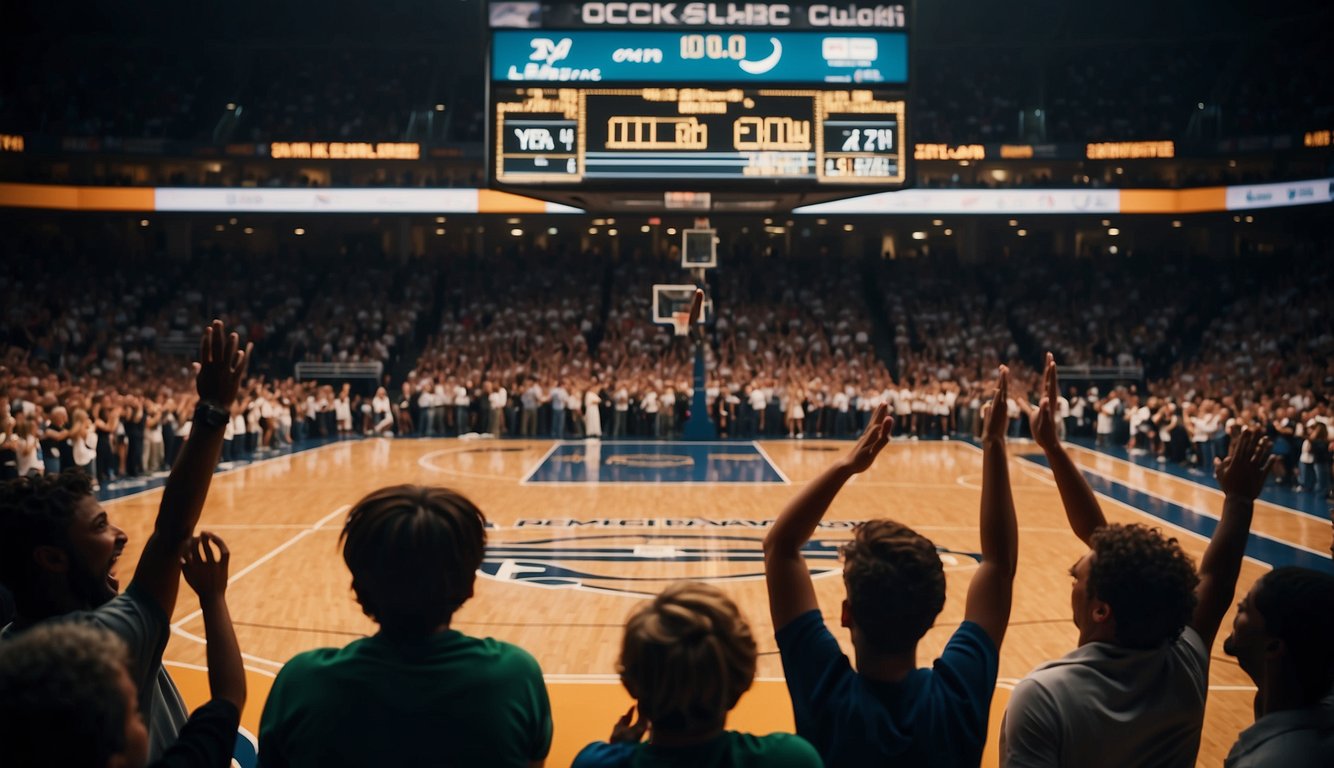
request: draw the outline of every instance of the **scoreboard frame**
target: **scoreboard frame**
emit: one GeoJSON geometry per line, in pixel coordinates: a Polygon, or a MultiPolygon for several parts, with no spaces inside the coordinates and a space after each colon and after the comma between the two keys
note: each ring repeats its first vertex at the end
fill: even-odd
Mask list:
{"type": "MultiPolygon", "coordinates": [[[[623,26],[616,29],[625,37],[627,49],[636,46],[636,32],[672,33],[734,36],[738,32],[822,32],[839,38],[893,32],[907,38],[906,82],[734,82],[701,80],[675,85],[649,79],[635,81],[618,72],[609,81],[589,81],[574,73],[569,80],[497,80],[493,60],[494,32],[519,28],[542,33],[559,45],[562,30],[608,29],[577,21],[582,3],[513,3],[509,5],[538,5],[550,18],[553,5],[562,7],[557,25],[544,26],[530,18],[528,23],[488,26],[486,42],[486,161],[488,181],[493,187],[557,194],[581,191],[606,192],[632,189],[659,182],[665,189],[687,187],[701,191],[766,193],[783,190],[806,194],[837,194],[839,190],[900,189],[913,185],[915,163],[910,153],[914,39],[909,26],[914,8],[908,3],[874,7],[875,19],[887,18],[884,8],[898,9],[893,25],[859,26],[847,22],[819,29],[797,22],[787,27],[759,26],[733,21],[733,26],[623,26]],[[774,172],[771,163],[801,163],[800,152],[775,153],[734,148],[726,156],[718,146],[710,146],[709,164],[738,166],[738,173],[653,173],[655,164],[669,165],[680,148],[661,146],[624,159],[646,169],[643,175],[616,168],[607,151],[593,163],[613,171],[589,170],[589,97],[597,101],[607,95],[646,98],[646,92],[670,90],[685,92],[741,92],[766,98],[811,98],[816,114],[809,124],[809,148],[803,151],[809,169],[799,173],[774,172]],[[505,167],[518,153],[506,150],[505,125],[512,126],[523,110],[512,108],[539,91],[544,98],[578,106],[562,109],[575,140],[552,150],[544,160],[566,163],[558,172],[524,171],[505,167]],[[883,124],[893,129],[897,145],[892,151],[859,153],[873,159],[865,160],[831,151],[825,145],[825,122],[821,115],[842,113],[821,111],[821,99],[837,92],[883,104],[897,104],[883,124]],[[847,175],[826,175],[826,161],[834,157],[850,157],[839,161],[847,175]],[[649,151],[661,152],[662,160],[654,163],[649,151]],[[855,171],[877,174],[857,178],[855,171]]],[[[852,14],[858,13],[858,6],[843,4],[852,14]]],[[[681,107],[680,118],[691,118],[690,112],[681,107]]]]}

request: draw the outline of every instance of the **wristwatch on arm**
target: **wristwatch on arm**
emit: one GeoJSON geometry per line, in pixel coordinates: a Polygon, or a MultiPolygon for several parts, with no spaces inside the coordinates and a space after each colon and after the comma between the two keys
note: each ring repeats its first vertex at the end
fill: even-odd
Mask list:
{"type": "Polygon", "coordinates": [[[230,419],[230,413],[226,408],[214,401],[201,399],[197,404],[194,414],[194,420],[196,424],[200,424],[215,428],[221,428],[226,426],[230,419]]]}

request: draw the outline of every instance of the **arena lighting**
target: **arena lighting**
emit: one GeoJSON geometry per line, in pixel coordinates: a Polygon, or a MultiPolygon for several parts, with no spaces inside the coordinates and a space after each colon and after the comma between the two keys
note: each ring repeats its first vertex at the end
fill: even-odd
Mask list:
{"type": "Polygon", "coordinates": [[[214,228],[215,233],[216,232],[223,232],[225,229],[224,225],[220,224],[216,224],[214,228]]]}
{"type": "Polygon", "coordinates": [[[828,220],[823,218],[819,218],[821,219],[817,219],[817,225],[821,226],[825,226],[828,224],[828,220]]]}
{"type": "Polygon", "coordinates": [[[1244,221],[1247,223],[1253,223],[1254,221],[1254,217],[1249,215],[1245,217],[1244,221]]]}
{"type": "Polygon", "coordinates": [[[657,226],[661,225],[661,218],[656,216],[648,218],[648,224],[651,226],[657,226]]]}
{"type": "Polygon", "coordinates": [[[1174,228],[1180,228],[1183,226],[1182,221],[1178,220],[1173,220],[1170,225],[1174,228]]]}
{"type": "Polygon", "coordinates": [[[948,236],[952,236],[953,232],[954,231],[950,228],[946,228],[943,233],[944,235],[948,236]]]}
{"type": "Polygon", "coordinates": [[[598,229],[595,227],[590,227],[588,230],[588,234],[592,235],[596,235],[598,233],[598,229]]]}
{"type": "Polygon", "coordinates": [[[251,227],[247,227],[242,231],[247,235],[251,235],[254,233],[254,229],[251,227]]]}
{"type": "Polygon", "coordinates": [[[521,237],[525,232],[520,228],[515,228],[510,230],[510,235],[516,237],[521,237]]]}
{"type": "Polygon", "coordinates": [[[606,220],[608,225],[614,225],[617,221],[613,218],[609,218],[606,220]]]}
{"type": "Polygon", "coordinates": [[[306,234],[306,230],[303,228],[295,228],[293,231],[294,235],[298,236],[302,236],[306,234]]]}
{"type": "Polygon", "coordinates": [[[673,236],[677,234],[677,229],[673,227],[672,228],[668,228],[666,233],[670,236],[673,236]]]}
{"type": "Polygon", "coordinates": [[[547,229],[547,233],[554,236],[558,234],[558,229],[555,227],[551,227],[547,229]]]}
{"type": "Polygon", "coordinates": [[[1025,229],[1019,229],[1016,234],[1020,237],[1026,237],[1028,233],[1029,232],[1025,229]]]}
{"type": "Polygon", "coordinates": [[[148,227],[150,224],[149,220],[145,219],[141,219],[139,223],[140,226],[144,228],[148,227]]]}
{"type": "Polygon", "coordinates": [[[1118,254],[1119,250],[1117,246],[1113,245],[1114,246],[1110,246],[1108,250],[1110,254],[1114,255],[1118,254]]]}
{"type": "Polygon", "coordinates": [[[234,217],[233,217],[229,219],[229,224],[233,226],[234,226],[238,223],[238,219],[234,217]]]}
{"type": "Polygon", "coordinates": [[[1010,219],[1007,224],[1011,227],[1015,227],[1018,226],[1018,222],[1014,219],[1010,219]]]}
{"type": "Polygon", "coordinates": [[[227,111],[234,111],[237,109],[237,105],[234,103],[229,103],[225,106],[227,111]]]}
{"type": "Polygon", "coordinates": [[[843,228],[845,232],[850,232],[854,230],[854,225],[852,224],[844,224],[843,228]]]}
{"type": "Polygon", "coordinates": [[[446,222],[446,218],[442,216],[440,217],[436,217],[435,221],[436,221],[437,224],[442,224],[446,222]]]}
{"type": "Polygon", "coordinates": [[[641,233],[647,233],[651,231],[651,227],[646,224],[640,227],[641,233]]]}
{"type": "Polygon", "coordinates": [[[914,240],[922,241],[927,239],[927,233],[924,231],[915,231],[911,233],[911,238],[914,240]]]}
{"type": "Polygon", "coordinates": [[[442,236],[446,234],[446,230],[443,228],[437,228],[434,233],[438,236],[442,236]]]}
{"type": "Polygon", "coordinates": [[[1119,228],[1112,227],[1108,229],[1107,234],[1110,236],[1119,236],[1120,232],[1119,228]]]}
{"type": "Polygon", "coordinates": [[[773,219],[771,218],[765,218],[763,223],[767,226],[768,225],[772,225],[773,223],[773,219]]]}
{"type": "Polygon", "coordinates": [[[1100,221],[1101,225],[1105,227],[1110,226],[1110,220],[1108,219],[1104,219],[1100,221]]]}
{"type": "Polygon", "coordinates": [[[937,219],[936,219],[932,221],[932,225],[938,227],[942,226],[943,224],[943,220],[937,219]]]}
{"type": "Polygon", "coordinates": [[[508,224],[515,225],[521,223],[521,220],[518,218],[508,218],[506,222],[508,224]]]}
{"type": "Polygon", "coordinates": [[[607,233],[609,236],[613,236],[613,237],[618,235],[618,230],[614,228],[610,228],[612,229],[608,229],[607,233]]]}
{"type": "Polygon", "coordinates": [[[435,111],[440,112],[446,111],[445,110],[445,105],[443,104],[436,104],[434,107],[435,111]]]}
{"type": "Polygon", "coordinates": [[[605,226],[607,223],[606,219],[595,219],[591,222],[595,226],[605,226]]]}

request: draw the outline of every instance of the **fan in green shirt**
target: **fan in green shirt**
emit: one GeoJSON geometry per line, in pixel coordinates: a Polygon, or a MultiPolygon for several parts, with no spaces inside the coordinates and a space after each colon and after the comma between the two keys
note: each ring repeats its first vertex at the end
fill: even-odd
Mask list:
{"type": "Polygon", "coordinates": [[[822,762],[812,746],[792,733],[757,736],[725,730],[726,715],[753,682],[757,651],[750,629],[734,603],[716,588],[705,584],[681,582],[669,586],[650,603],[638,608],[627,623],[619,664],[622,683],[638,703],[639,721],[631,725],[634,707],[615,725],[610,741],[590,744],[574,759],[573,768],[670,768],[677,765],[698,768],[821,768],[822,762]],[[646,731],[650,734],[647,744],[640,742],[646,731]]]}
{"type": "Polygon", "coordinates": [[[377,491],[353,507],[343,531],[343,555],[353,576],[353,588],[365,612],[381,625],[380,633],[339,648],[318,649],[294,656],[278,675],[264,709],[260,731],[260,761],[266,767],[388,765],[517,768],[541,765],[550,749],[552,730],[550,706],[541,670],[533,657],[522,649],[495,639],[470,637],[448,628],[454,611],[473,594],[474,578],[485,548],[485,519],[469,500],[447,489],[400,486],[377,491]]]}

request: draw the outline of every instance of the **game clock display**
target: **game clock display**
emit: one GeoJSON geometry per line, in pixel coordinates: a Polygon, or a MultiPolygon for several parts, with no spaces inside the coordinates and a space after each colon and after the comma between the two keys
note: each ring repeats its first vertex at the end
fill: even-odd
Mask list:
{"type": "Polygon", "coordinates": [[[564,185],[588,182],[631,182],[657,178],[746,183],[767,180],[803,181],[824,185],[856,184],[901,185],[905,177],[904,139],[905,101],[889,93],[855,89],[785,90],[781,89],[648,88],[610,89],[562,88],[498,88],[493,91],[494,173],[499,183],[564,185]]]}

